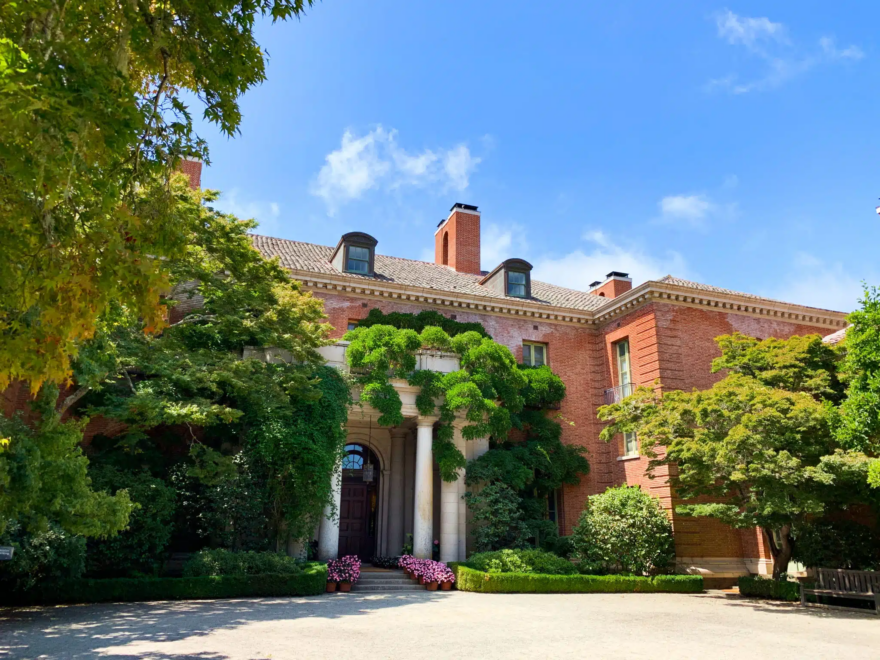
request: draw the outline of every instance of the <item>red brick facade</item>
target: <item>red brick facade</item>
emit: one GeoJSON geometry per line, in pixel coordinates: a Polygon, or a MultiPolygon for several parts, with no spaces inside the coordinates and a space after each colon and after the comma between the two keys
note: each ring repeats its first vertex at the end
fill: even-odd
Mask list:
{"type": "Polygon", "coordinates": [[[442,223],[435,234],[435,263],[439,265],[446,265],[458,272],[481,275],[480,236],[480,214],[475,209],[471,211],[455,206],[447,220],[442,223]]]}

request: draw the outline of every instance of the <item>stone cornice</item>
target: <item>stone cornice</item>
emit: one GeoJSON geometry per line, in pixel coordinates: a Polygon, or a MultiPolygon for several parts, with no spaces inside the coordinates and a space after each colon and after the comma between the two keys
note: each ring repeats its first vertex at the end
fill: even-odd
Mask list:
{"type": "Polygon", "coordinates": [[[846,313],[832,311],[724,292],[706,290],[658,281],[648,281],[619,296],[597,310],[582,310],[548,305],[522,300],[517,301],[488,297],[479,297],[423,287],[417,287],[382,281],[368,281],[330,274],[295,270],[290,269],[291,276],[303,283],[306,288],[315,291],[430,305],[468,311],[592,327],[597,327],[647,304],[654,302],[685,306],[827,328],[839,329],[846,326],[846,313]]]}

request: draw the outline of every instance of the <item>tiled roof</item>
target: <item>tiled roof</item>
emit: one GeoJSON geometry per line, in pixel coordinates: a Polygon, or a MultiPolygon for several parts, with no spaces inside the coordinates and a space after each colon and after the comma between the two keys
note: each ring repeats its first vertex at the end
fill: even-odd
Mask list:
{"type": "MultiPolygon", "coordinates": [[[[733,295],[771,303],[775,303],[790,304],[783,301],[763,297],[752,294],[722,288],[678,278],[671,275],[668,275],[656,281],[662,283],[666,283],[678,286],[691,288],[702,291],[733,295]]],[[[824,311],[837,311],[835,310],[827,310],[819,308],[812,308],[824,311]]]]}
{"type": "Polygon", "coordinates": [[[823,343],[830,344],[834,345],[839,343],[845,339],[846,333],[850,325],[844,328],[826,336],[823,339],[823,343]]]}
{"type": "MultiPolygon", "coordinates": [[[[342,273],[332,266],[329,261],[334,248],[320,245],[257,235],[251,235],[256,248],[267,257],[279,257],[281,265],[287,269],[339,276],[357,280],[386,282],[472,296],[518,302],[519,298],[506,296],[478,283],[482,276],[456,272],[448,267],[426,262],[376,254],[374,266],[375,276],[342,273]]],[[[529,302],[578,310],[595,310],[607,304],[611,300],[585,292],[566,288],[534,280],[530,283],[532,296],[529,302]]]]}

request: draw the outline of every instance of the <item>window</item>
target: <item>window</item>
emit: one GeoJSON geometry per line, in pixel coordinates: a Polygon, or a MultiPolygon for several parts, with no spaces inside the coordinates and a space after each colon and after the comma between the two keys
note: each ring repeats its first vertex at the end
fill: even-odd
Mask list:
{"type": "Polygon", "coordinates": [[[507,295],[526,298],[527,294],[527,277],[526,273],[518,271],[509,271],[507,277],[507,295]]]}
{"type": "Polygon", "coordinates": [[[615,345],[617,361],[618,375],[618,382],[621,398],[624,398],[632,393],[631,362],[629,344],[628,340],[622,340],[615,345]]]}
{"type": "Polygon", "coordinates": [[[626,432],[623,434],[624,444],[624,457],[634,457],[639,456],[638,438],[635,432],[626,432]]]}
{"type": "Polygon", "coordinates": [[[558,520],[560,493],[560,489],[555,489],[547,495],[547,519],[553,522],[557,522],[558,520]]]}
{"type": "Polygon", "coordinates": [[[546,344],[531,342],[523,342],[523,364],[530,366],[541,366],[547,364],[547,348],[546,344]]]}
{"type": "Polygon", "coordinates": [[[353,444],[345,446],[346,455],[342,461],[342,468],[345,470],[358,470],[363,468],[364,462],[363,448],[359,445],[353,444]]]}
{"type": "Polygon", "coordinates": [[[370,252],[369,248],[351,245],[347,248],[346,271],[361,274],[368,274],[370,263],[370,252]]]}
{"type": "Polygon", "coordinates": [[[347,330],[349,331],[354,330],[357,326],[359,321],[355,320],[349,320],[347,326],[347,330]]]}

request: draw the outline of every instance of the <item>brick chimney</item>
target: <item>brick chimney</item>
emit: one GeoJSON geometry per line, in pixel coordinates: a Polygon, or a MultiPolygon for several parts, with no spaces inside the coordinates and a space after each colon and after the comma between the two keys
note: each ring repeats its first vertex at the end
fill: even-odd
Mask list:
{"type": "Polygon", "coordinates": [[[458,272],[474,274],[478,275],[482,274],[480,255],[480,213],[476,206],[456,202],[450,210],[449,216],[439,224],[435,234],[435,264],[449,266],[458,272]]]}
{"type": "Polygon", "coordinates": [[[180,161],[179,168],[181,172],[189,177],[190,182],[190,186],[193,190],[200,188],[202,167],[202,162],[197,160],[184,159],[180,161]]]}
{"type": "Polygon", "coordinates": [[[627,273],[613,271],[607,274],[605,282],[594,282],[591,286],[590,293],[597,295],[601,297],[614,298],[632,289],[632,280],[627,273]]]}

